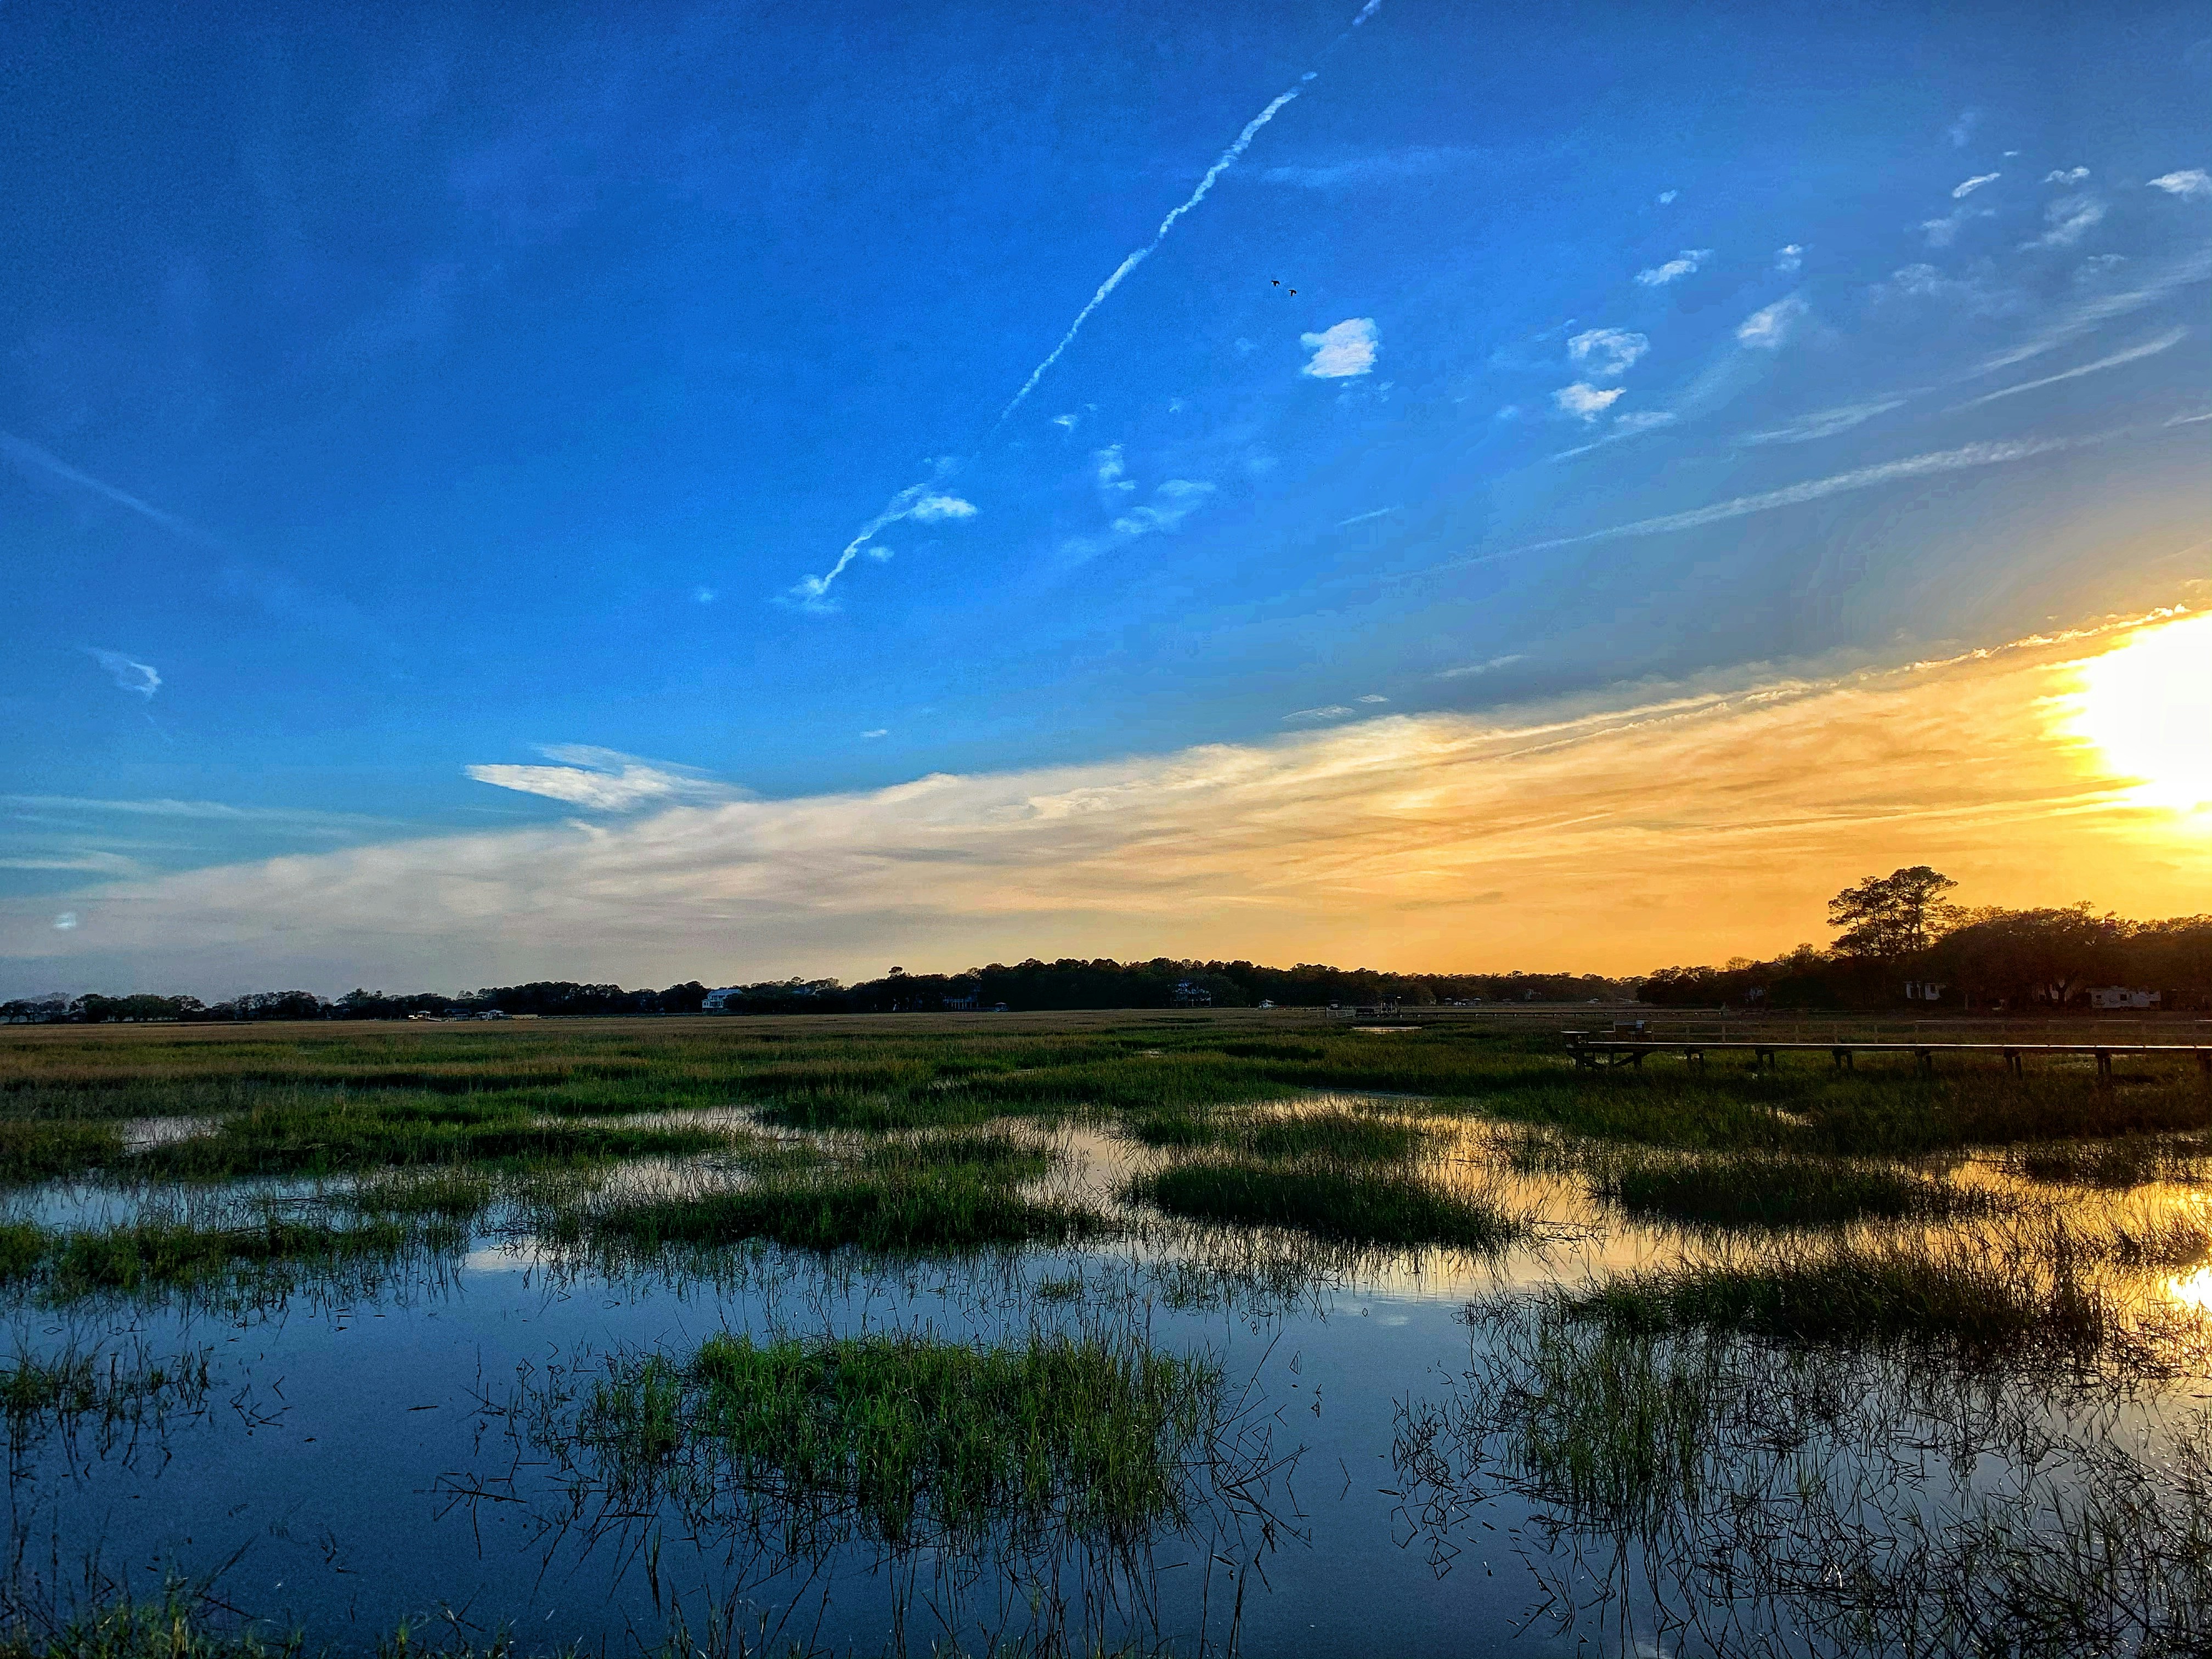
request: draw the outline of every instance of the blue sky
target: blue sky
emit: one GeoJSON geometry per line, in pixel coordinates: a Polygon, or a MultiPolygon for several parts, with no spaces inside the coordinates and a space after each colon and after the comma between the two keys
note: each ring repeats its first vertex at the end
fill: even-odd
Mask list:
{"type": "MultiPolygon", "coordinates": [[[[2171,601],[2208,574],[2212,34],[2200,8],[1500,7],[1341,0],[1266,6],[380,9],[373,15],[141,8],[20,9],[4,123],[8,255],[0,280],[0,895],[22,902],[2,955],[49,979],[52,916],[96,916],[106,884],[332,849],[880,790],[933,774],[994,775],[1272,739],[1382,718],[1500,712],[1776,665],[1891,665],[2171,601]]],[[[100,975],[154,975],[162,958],[116,945],[100,975]]]]}

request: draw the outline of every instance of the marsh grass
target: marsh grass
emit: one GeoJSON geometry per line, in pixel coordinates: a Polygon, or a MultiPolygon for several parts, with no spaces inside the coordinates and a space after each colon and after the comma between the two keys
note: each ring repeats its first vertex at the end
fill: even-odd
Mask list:
{"type": "Polygon", "coordinates": [[[1072,1202],[1023,1191],[1051,1167],[1047,1153],[1000,1131],[878,1140],[843,1157],[813,1147],[770,1149],[738,1183],[604,1199],[580,1193],[543,1207],[533,1224],[539,1237],[559,1247],[581,1246],[629,1261],[661,1255],[673,1248],[712,1249],[758,1239],[819,1252],[848,1247],[893,1255],[954,1253],[994,1246],[1064,1242],[1102,1231],[1103,1218],[1072,1202]]]}
{"type": "Polygon", "coordinates": [[[1446,1568],[1493,1496],[1510,1496],[1529,1508],[1520,1537],[1543,1607],[1565,1632],[1594,1620],[1607,1644],[1646,1651],[1666,1630],[1668,1650],[1720,1654],[2177,1656],[2203,1652],[2212,1629],[2212,1428],[2201,1407],[2142,1416],[2099,1394],[2060,1393],[1922,1353],[1860,1347],[1789,1348],[1713,1328],[1645,1330],[1587,1321],[1557,1295],[1499,1298],[1470,1310],[1474,1364],[1452,1395],[1402,1404],[1393,1451],[1406,1526],[1446,1568]]]}
{"type": "Polygon", "coordinates": [[[157,1359],[141,1344],[127,1351],[79,1346],[73,1341],[55,1352],[40,1354],[21,1352],[0,1367],[0,1415],[4,1415],[11,1456],[17,1458],[55,1429],[72,1437],[90,1425],[103,1444],[110,1443],[118,1433],[159,1421],[175,1410],[196,1413],[205,1406],[210,1387],[212,1349],[202,1348],[157,1359]]]}
{"type": "Polygon", "coordinates": [[[319,1219],[295,1220],[270,1211],[254,1219],[230,1224],[197,1223],[179,1218],[155,1218],[102,1231],[67,1233],[54,1237],[46,1250],[46,1294],[62,1303],[96,1294],[198,1290],[243,1281],[292,1281],[328,1276],[334,1271],[389,1262],[415,1252],[442,1254],[459,1249],[469,1237],[466,1227],[439,1218],[411,1224],[378,1218],[337,1227],[319,1219]]]}
{"type": "Polygon", "coordinates": [[[1787,1239],[1765,1249],[1624,1274],[1589,1290],[1557,1292],[1559,1316],[1639,1335],[1706,1328],[1796,1345],[1900,1345],[1938,1350],[1968,1362],[2002,1365],[2111,1364],[2145,1374],[2172,1374],[2206,1358],[2198,1322],[2165,1305],[2144,1306],[2108,1269],[2174,1267],[2202,1257],[2208,1242],[2202,1224],[2183,1217],[2094,1231],[2043,1215],[1950,1232],[1862,1232],[1787,1239]]]}
{"type": "Polygon", "coordinates": [[[1136,1340],[1035,1334],[1021,1343],[984,1348],[909,1334],[759,1342],[742,1334],[714,1337],[681,1364],[657,1354],[619,1361],[593,1386],[575,1432],[619,1484],[650,1488],[689,1477],[765,1500],[809,1525],[848,1520],[871,1538],[897,1546],[921,1534],[958,1536],[994,1527],[1046,1522],[1127,1536],[1180,1522],[1190,1474],[1220,1406],[1222,1372],[1210,1361],[1157,1352],[1136,1340]]]}
{"type": "Polygon", "coordinates": [[[1170,1164],[1130,1184],[1130,1196],[1180,1218],[1205,1223],[1290,1229],[1321,1238],[1357,1244],[1395,1246],[1443,1245],[1475,1251],[1494,1251],[1513,1242],[1522,1229],[1500,1209],[1481,1200],[1445,1191],[1411,1168],[1370,1170],[1309,1166],[1280,1168],[1206,1156],[1170,1164]]]}
{"type": "Polygon", "coordinates": [[[1601,1160],[1591,1185],[1595,1195],[1617,1203],[1632,1214],[1711,1227],[1835,1226],[1866,1219],[1934,1218],[1987,1212],[1995,1202],[1991,1194],[1893,1167],[1796,1155],[1732,1152],[1669,1157],[1633,1154],[1601,1160]]]}
{"type": "Polygon", "coordinates": [[[2205,1138],[2125,1133],[2110,1140],[2062,1140],[2028,1144],[2007,1150],[1998,1166],[2019,1178],[2039,1182],[2123,1190],[2157,1181],[2193,1181],[2203,1178],[2209,1149],[2205,1138]]]}

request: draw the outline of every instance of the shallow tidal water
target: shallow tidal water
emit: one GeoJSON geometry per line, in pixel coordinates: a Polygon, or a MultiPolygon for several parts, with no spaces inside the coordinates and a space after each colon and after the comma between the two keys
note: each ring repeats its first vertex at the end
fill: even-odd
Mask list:
{"type": "MultiPolygon", "coordinates": [[[[93,1576],[143,1596],[181,1577],[239,1614],[320,1641],[365,1648],[404,1621],[422,1634],[511,1632],[526,1649],[653,1647],[678,1620],[690,1631],[836,1652],[1019,1642],[1274,1654],[1699,1651],[1631,1628],[1563,1625],[1546,1609],[1545,1549],[1521,1500],[1490,1487],[1462,1494],[1443,1524],[1398,1467],[1406,1412],[1450,1396],[1469,1371],[1471,1301],[1679,1258],[1680,1231],[1623,1222],[1565,1178],[1509,1176],[1477,1125],[1443,1157],[1536,1231],[1495,1260],[1430,1249],[1305,1257],[1156,1225],[1138,1240],[905,1264],[749,1247],[714,1271],[599,1272],[496,1226],[357,1300],[308,1291],[250,1310],[11,1309],[9,1339],[19,1354],[131,1342],[156,1355],[210,1349],[213,1384],[204,1402],[110,1439],[52,1433],[13,1449],[7,1501],[17,1570],[67,1595],[93,1576]],[[530,1401],[574,1397],[617,1352],[687,1354],[719,1331],[807,1337],[891,1329],[991,1343],[1042,1328],[1137,1331],[1162,1348],[1212,1356],[1239,1406],[1218,1467],[1194,1474],[1189,1520],[1120,1547],[1073,1535],[993,1540],[962,1551],[791,1537],[770,1520],[616,1504],[588,1464],[533,1432],[530,1401]]],[[[1097,1130],[1058,1130],[1052,1188],[1098,1205],[1156,1156],[1097,1130]]],[[[112,1224],[140,1201],[129,1189],[58,1185],[21,1195],[14,1210],[56,1225],[112,1224]]],[[[699,1180],[698,1170],[663,1163],[623,1172],[623,1183],[699,1180]]],[[[2203,1273],[2173,1277],[2177,1303],[2205,1297],[2203,1273]]]]}

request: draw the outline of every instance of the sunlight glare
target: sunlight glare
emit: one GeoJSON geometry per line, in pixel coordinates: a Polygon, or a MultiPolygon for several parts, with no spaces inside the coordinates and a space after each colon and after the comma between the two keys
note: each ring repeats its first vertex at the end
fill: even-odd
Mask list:
{"type": "Polygon", "coordinates": [[[2110,771],[2136,781],[2136,800],[2185,811],[2212,805],[2212,614],[2180,620],[2138,632],[2118,648],[2080,665],[2081,685],[2070,731],[2098,746],[2110,771]]]}

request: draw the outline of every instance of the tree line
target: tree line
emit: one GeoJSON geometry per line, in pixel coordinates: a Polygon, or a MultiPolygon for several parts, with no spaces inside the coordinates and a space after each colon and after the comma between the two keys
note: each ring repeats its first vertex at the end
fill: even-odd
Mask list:
{"type": "MultiPolygon", "coordinates": [[[[726,1012],[760,1013],[939,1012],[949,1004],[1027,1010],[1167,1007],[1195,999],[1218,1006],[1367,1005],[1627,1000],[1634,982],[1595,975],[1525,974],[1470,975],[1401,974],[1315,964],[1274,968],[1246,963],[1161,958],[1143,962],[1072,959],[995,963],[952,975],[910,974],[896,967],[883,978],[848,986],[834,978],[774,980],[730,988],[717,1005],[726,1012]]],[[[392,994],[359,988],[333,1000],[301,990],[257,993],[207,1005],[196,997],[160,994],[56,996],[0,1002],[0,1022],[214,1022],[319,1019],[673,1014],[700,1012],[710,989],[693,980],[659,990],[562,981],[483,988],[457,995],[430,992],[392,994]]]]}
{"type": "Polygon", "coordinates": [[[1829,920],[1838,936],[1826,949],[1808,944],[1768,961],[1738,957],[1721,966],[1670,967],[1643,977],[1638,1000],[1661,1006],[1873,1009],[1897,1006],[2008,1013],[2057,1012],[2083,1007],[2094,988],[2118,987],[2154,994],[2160,1009],[2212,1009],[2212,914],[2142,921],[2097,912],[2090,903],[2020,909],[1956,905],[1947,897],[1957,884],[1929,866],[1916,866],[1862,879],[1831,900],[1829,920]]]}

